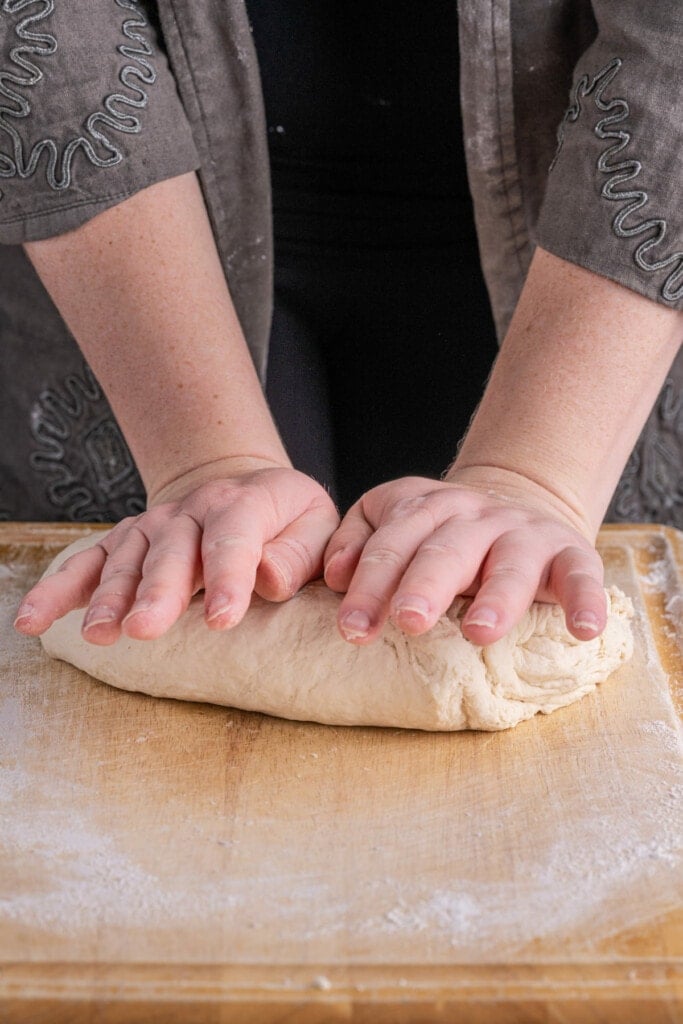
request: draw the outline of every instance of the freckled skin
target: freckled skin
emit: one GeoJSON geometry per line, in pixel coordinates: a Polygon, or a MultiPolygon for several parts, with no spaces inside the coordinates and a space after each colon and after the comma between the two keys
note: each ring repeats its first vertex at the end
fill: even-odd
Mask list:
{"type": "Polygon", "coordinates": [[[254,591],[269,600],[284,601],[324,570],[327,585],[344,593],[338,627],[351,644],[375,643],[389,617],[409,635],[425,633],[458,593],[474,597],[462,630],[470,640],[484,645],[506,634],[536,598],[560,602],[572,635],[585,641],[601,633],[606,619],[601,566],[594,549],[594,538],[619,477],[683,337],[683,315],[537,248],[515,313],[477,412],[455,462],[441,481],[410,477],[388,482],[362,496],[342,521],[321,485],[292,467],[271,418],[227,288],[195,171],[151,185],[65,235],[25,244],[24,249],[104,389],[130,446],[148,492],[149,510],[119,525],[99,550],[29,592],[18,610],[16,629],[34,637],[73,607],[87,607],[87,641],[107,646],[121,631],[140,640],[162,635],[185,610],[194,592],[204,587],[207,630],[229,629],[242,620],[254,591]]]}

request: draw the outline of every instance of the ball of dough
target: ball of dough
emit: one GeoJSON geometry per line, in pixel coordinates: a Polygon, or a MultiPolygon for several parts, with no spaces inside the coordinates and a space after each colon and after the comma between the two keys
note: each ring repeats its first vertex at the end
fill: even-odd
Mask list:
{"type": "MultiPolygon", "coordinates": [[[[592,690],[633,655],[632,602],[614,586],[607,591],[609,615],[605,632],[591,641],[579,641],[567,631],[561,607],[536,602],[514,629],[490,646],[478,646],[463,637],[459,622],[468,602],[459,598],[426,635],[410,637],[388,622],[380,639],[364,648],[345,642],[337,631],[336,618],[341,596],[330,591],[322,581],[314,581],[285,603],[272,603],[255,596],[241,624],[223,633],[209,630],[203,619],[203,595],[195,595],[186,613],[160,639],[140,641],[123,637],[106,648],[88,643],[81,637],[82,610],[75,610],[57,621],[40,637],[46,652],[113,686],[163,697],[207,702],[294,719],[338,725],[370,725],[436,730],[504,730],[540,712],[548,713],[573,702],[592,690]]],[[[97,542],[101,533],[75,542],[58,555],[45,573],[50,575],[70,555],[97,542]]]]}

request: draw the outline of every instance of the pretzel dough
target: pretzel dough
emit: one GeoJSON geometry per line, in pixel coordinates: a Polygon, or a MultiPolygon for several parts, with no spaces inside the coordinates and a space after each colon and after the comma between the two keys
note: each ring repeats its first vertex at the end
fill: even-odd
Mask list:
{"type": "MultiPolygon", "coordinates": [[[[632,601],[614,586],[607,591],[609,615],[605,633],[591,641],[578,641],[566,629],[560,606],[535,603],[510,634],[483,648],[462,637],[459,620],[469,602],[460,598],[427,634],[410,638],[388,622],[379,641],[361,648],[344,641],[337,632],[336,615],[341,597],[316,580],[285,603],[270,603],[255,596],[243,622],[229,631],[213,632],[203,622],[203,595],[196,595],[180,620],[161,639],[140,641],[123,638],[107,647],[90,644],[81,637],[82,609],[57,620],[41,638],[48,655],[67,661],[110,685],[156,696],[215,703],[287,718],[339,725],[374,725],[434,730],[504,730],[540,712],[546,714],[582,698],[631,657],[634,644],[629,620],[633,615],[632,601]]],[[[75,542],[57,556],[45,574],[53,573],[68,556],[97,542],[99,534],[75,542]]]]}

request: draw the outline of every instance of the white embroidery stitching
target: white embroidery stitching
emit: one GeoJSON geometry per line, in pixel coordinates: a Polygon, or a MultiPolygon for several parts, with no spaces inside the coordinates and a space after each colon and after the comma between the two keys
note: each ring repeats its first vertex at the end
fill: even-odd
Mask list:
{"type": "Polygon", "coordinates": [[[656,234],[640,243],[633,255],[634,261],[639,268],[650,273],[674,266],[660,290],[663,299],[673,302],[683,297],[683,251],[676,251],[662,259],[649,263],[644,258],[646,253],[663,242],[667,232],[667,223],[662,217],[641,221],[630,227],[624,226],[625,219],[649,203],[649,195],[645,190],[616,191],[615,186],[635,179],[642,170],[642,163],[635,159],[610,164],[609,160],[624,150],[632,140],[632,133],[625,129],[608,130],[608,126],[618,124],[630,116],[630,107],[624,98],[603,99],[604,92],[624,64],[621,58],[614,58],[589,81],[588,75],[583,75],[576,83],[573,102],[567,110],[558,130],[558,147],[548,172],[553,170],[562,148],[566,124],[577,120],[582,110],[581,98],[592,94],[597,108],[607,114],[595,125],[594,132],[598,138],[619,140],[600,154],[596,167],[603,173],[611,175],[601,188],[601,195],[612,201],[632,200],[615,215],[611,224],[617,237],[628,238],[656,228],[656,234]]]}
{"type": "Polygon", "coordinates": [[[137,514],[145,509],[144,489],[127,445],[113,416],[100,386],[88,365],[84,361],[81,371],[68,374],[64,380],[41,390],[30,411],[30,430],[37,447],[30,453],[28,460],[31,469],[45,478],[45,498],[53,508],[59,510],[59,518],[71,520],[114,521],[126,515],[137,514]]]}
{"type": "MultiPolygon", "coordinates": [[[[148,94],[141,84],[136,84],[130,79],[137,78],[139,83],[154,84],[157,72],[145,56],[151,56],[153,51],[148,41],[133,29],[149,27],[139,4],[139,0],[114,0],[118,6],[136,12],[137,19],[125,19],[121,33],[140,44],[139,49],[123,43],[116,48],[124,57],[138,63],[125,65],[119,75],[120,81],[140,98],[133,98],[121,93],[112,93],[103,100],[103,109],[91,113],[86,119],[86,130],[92,139],[100,142],[112,155],[105,159],[98,156],[90,140],[83,135],[70,139],[64,147],[60,160],[59,177],[55,173],[59,152],[57,143],[51,138],[43,138],[33,146],[28,161],[24,160],[23,145],[19,132],[6,118],[26,118],[31,112],[30,101],[5,83],[33,86],[44,77],[43,71],[24,55],[31,54],[46,56],[55,54],[58,44],[54,35],[29,31],[27,25],[42,21],[54,12],[55,0],[2,0],[1,12],[14,14],[37,2],[44,9],[20,19],[15,29],[16,36],[30,43],[12,47],[9,57],[14,64],[28,73],[26,78],[7,70],[0,71],[0,95],[12,101],[17,107],[0,105],[0,127],[12,140],[13,156],[0,152],[0,178],[18,177],[26,178],[34,174],[43,148],[47,149],[49,155],[46,170],[47,182],[53,190],[68,189],[72,178],[72,163],[76,150],[81,149],[94,166],[108,167],[122,162],[123,153],[97,124],[125,133],[140,133],[142,122],[132,113],[116,110],[115,103],[142,109],[148,104],[148,94]]],[[[5,193],[0,188],[0,202],[5,193]]]]}

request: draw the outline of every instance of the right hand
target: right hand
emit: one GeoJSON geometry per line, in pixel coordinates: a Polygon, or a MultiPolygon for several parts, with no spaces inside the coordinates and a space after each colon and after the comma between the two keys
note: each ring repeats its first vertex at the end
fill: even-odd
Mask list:
{"type": "Polygon", "coordinates": [[[206,468],[213,479],[203,479],[196,471],[175,481],[153,500],[147,511],[119,522],[101,541],[65,560],[59,571],[37,583],[23,598],[14,627],[26,636],[36,636],[73,609],[87,606],[82,632],[85,639],[100,646],[114,643],[122,633],[134,639],[153,639],[165,633],[186,610],[193,595],[203,588],[206,626],[217,631],[235,626],[244,616],[253,592],[270,601],[283,601],[294,595],[306,582],[321,575],[326,544],[340,522],[330,495],[314,479],[285,465],[263,466],[263,460],[239,460],[239,471],[231,475],[223,464],[206,468]]]}

